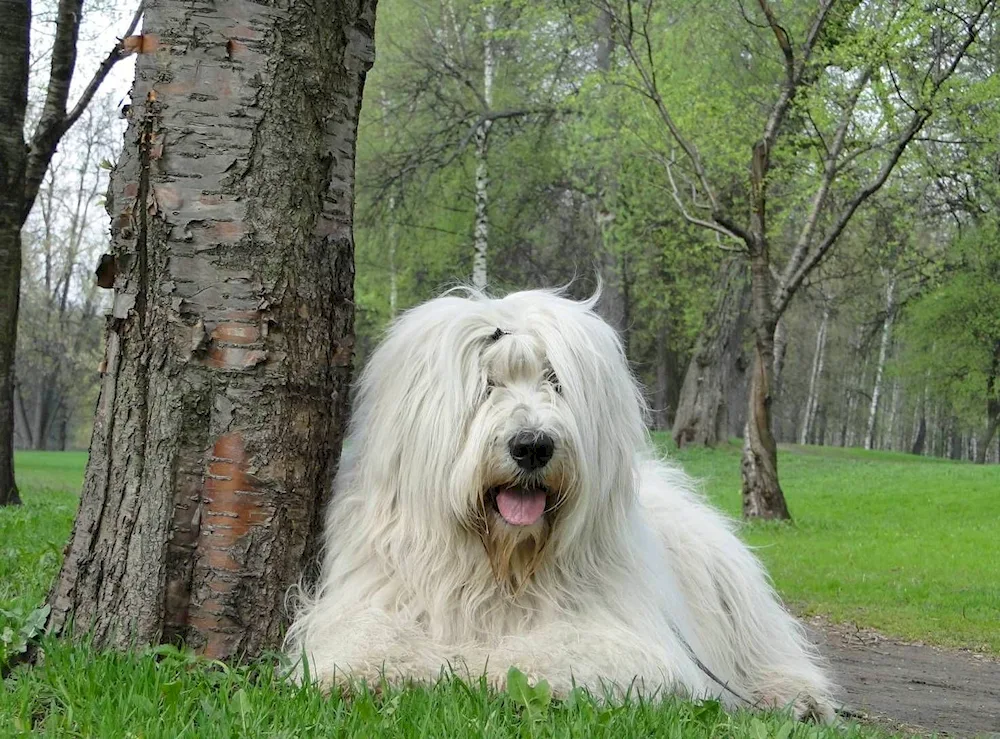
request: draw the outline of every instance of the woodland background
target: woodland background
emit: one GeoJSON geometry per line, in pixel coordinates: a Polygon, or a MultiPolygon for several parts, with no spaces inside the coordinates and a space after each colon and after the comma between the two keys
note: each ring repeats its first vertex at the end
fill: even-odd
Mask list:
{"type": "MultiPolygon", "coordinates": [[[[746,260],[736,240],[690,223],[705,197],[698,176],[669,132],[620,33],[621,8],[589,3],[470,3],[463,0],[381,0],[378,58],[367,83],[359,135],[356,223],[356,366],[361,364],[390,317],[449,286],[484,277],[491,290],[567,285],[570,295],[588,296],[602,279],[604,313],[622,331],[632,365],[647,389],[654,428],[673,428],[691,363],[723,375],[700,442],[743,435],[753,340],[747,315],[746,260]]],[[[774,431],[777,441],[876,448],[997,463],[1000,297],[998,64],[1000,45],[991,19],[952,76],[885,183],[857,212],[795,296],[778,326],[774,431]]],[[[61,146],[26,227],[16,370],[16,446],[34,449],[86,448],[96,396],[106,296],[92,277],[108,235],[103,203],[107,171],[121,146],[120,93],[97,98],[61,146]]],[[[958,31],[929,24],[916,3],[843,3],[816,53],[826,55],[823,73],[794,98],[768,179],[768,228],[775,256],[790,255],[840,123],[846,121],[842,157],[816,232],[831,229],[836,211],[883,166],[910,105],[906,92],[937,59],[933,42],[958,31]],[[862,66],[872,70],[860,94],[852,98],[862,66]]],[[[656,0],[643,20],[648,45],[632,37],[642,68],[655,74],[657,93],[703,162],[720,199],[735,211],[745,210],[750,147],[759,136],[784,73],[779,48],[756,9],[731,3],[656,0]]],[[[812,3],[787,2],[781,9],[784,22],[807,21],[812,3]]],[[[112,9],[92,5],[87,12],[107,25],[112,9]]]]}

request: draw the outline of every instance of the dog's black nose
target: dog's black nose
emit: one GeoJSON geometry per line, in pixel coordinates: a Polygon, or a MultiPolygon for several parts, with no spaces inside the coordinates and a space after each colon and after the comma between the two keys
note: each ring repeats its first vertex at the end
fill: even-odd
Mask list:
{"type": "Polygon", "coordinates": [[[508,446],[512,457],[523,470],[530,471],[536,470],[545,466],[552,458],[554,451],[555,443],[551,436],[541,431],[522,430],[510,439],[508,446]]]}

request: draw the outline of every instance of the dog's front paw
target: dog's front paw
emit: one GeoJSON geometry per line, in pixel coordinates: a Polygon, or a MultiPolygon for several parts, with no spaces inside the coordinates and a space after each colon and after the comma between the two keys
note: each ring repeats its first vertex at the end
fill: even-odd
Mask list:
{"type": "Polygon", "coordinates": [[[340,668],[320,673],[315,679],[315,683],[324,695],[329,696],[336,694],[345,700],[350,701],[366,692],[377,697],[381,696],[390,676],[377,667],[371,666],[365,669],[352,668],[349,672],[340,668]]]}
{"type": "Polygon", "coordinates": [[[836,716],[834,703],[825,697],[818,698],[804,693],[792,702],[793,714],[797,720],[824,724],[833,722],[836,716]]]}
{"type": "Polygon", "coordinates": [[[762,708],[778,710],[790,710],[794,718],[799,721],[825,724],[833,721],[836,716],[834,703],[827,697],[823,696],[817,697],[805,692],[799,692],[792,696],[758,696],[757,704],[762,708]]]}

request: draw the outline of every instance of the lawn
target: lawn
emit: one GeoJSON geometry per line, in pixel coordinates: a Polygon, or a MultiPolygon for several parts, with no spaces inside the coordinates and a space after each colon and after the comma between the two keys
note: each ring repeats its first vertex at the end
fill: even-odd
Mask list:
{"type": "MultiPolygon", "coordinates": [[[[983,466],[900,454],[838,448],[787,446],[779,451],[779,471],[795,525],[756,524],[744,528],[744,538],[758,549],[783,597],[800,613],[825,615],[835,621],[849,621],[904,638],[1000,654],[1000,465],[983,466]]],[[[686,471],[702,480],[709,498],[732,514],[739,515],[739,446],[686,452],[679,457],[686,471]]]]}
{"type": "MultiPolygon", "coordinates": [[[[315,734],[409,736],[821,736],[883,736],[868,729],[830,732],[795,724],[782,715],[725,714],[714,703],[644,702],[604,705],[581,694],[564,701],[549,701],[544,692],[530,689],[498,694],[451,678],[431,689],[385,690],[378,697],[362,691],[350,700],[324,699],[312,689],[292,687],[275,679],[270,659],[238,669],[215,665],[167,647],[122,655],[95,653],[84,646],[44,640],[45,662],[34,670],[19,666],[5,681],[0,697],[0,737],[34,732],[55,736],[310,736],[315,734]]],[[[995,533],[1000,523],[1000,468],[921,459],[903,455],[791,446],[780,453],[782,480],[796,524],[748,526],[743,533],[766,561],[783,596],[800,611],[851,620],[901,636],[1000,651],[1000,543],[995,533]]],[[[84,454],[28,453],[18,455],[18,474],[26,506],[0,511],[0,658],[17,647],[56,570],[72,521],[85,461],[84,454]]],[[[678,455],[686,470],[703,480],[706,493],[729,512],[738,513],[738,446],[713,451],[697,450],[678,455]]]]}

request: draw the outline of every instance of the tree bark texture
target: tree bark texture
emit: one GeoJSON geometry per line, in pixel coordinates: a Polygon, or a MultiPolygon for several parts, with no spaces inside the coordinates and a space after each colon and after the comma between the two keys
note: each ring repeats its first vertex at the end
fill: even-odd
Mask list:
{"type": "Polygon", "coordinates": [[[754,362],[751,374],[746,431],[741,465],[743,514],[745,518],[758,518],[787,520],[791,518],[778,477],[777,446],[773,431],[773,407],[775,387],[775,335],[780,318],[772,302],[773,290],[769,248],[765,224],[766,186],[769,153],[766,141],[762,139],[754,146],[750,173],[751,221],[747,245],[750,258],[751,288],[751,321],[755,343],[754,362]]]}
{"type": "Polygon", "coordinates": [[[757,347],[751,372],[749,399],[750,405],[745,435],[741,468],[743,485],[742,492],[742,509],[744,518],[791,520],[791,516],[778,481],[777,462],[777,446],[769,424],[770,386],[773,369],[773,357],[766,341],[764,350],[757,347]]]}
{"type": "Polygon", "coordinates": [[[180,640],[213,659],[249,657],[280,643],[286,593],[315,553],[322,512],[340,453],[353,346],[353,198],[355,143],[362,88],[374,54],[375,0],[309,3],[293,0],[270,6],[236,0],[148,0],[124,152],[113,173],[108,199],[116,273],[112,315],[108,316],[105,363],[81,504],[61,572],[51,594],[50,629],[78,635],[90,631],[99,648],[180,640]]]}
{"type": "Polygon", "coordinates": [[[673,439],[679,448],[689,445],[712,446],[726,439],[734,428],[743,430],[746,381],[745,372],[747,363],[743,346],[750,306],[750,285],[746,275],[746,266],[743,260],[730,260],[720,267],[718,298],[698,338],[682,384],[672,431],[673,439]]]}
{"type": "Polygon", "coordinates": [[[23,135],[27,96],[27,82],[29,63],[29,36],[31,9],[28,0],[0,0],[0,97],[0,506],[20,503],[13,467],[15,349],[20,290],[21,252],[21,228],[23,221],[25,174],[27,155],[23,135]]]}

